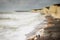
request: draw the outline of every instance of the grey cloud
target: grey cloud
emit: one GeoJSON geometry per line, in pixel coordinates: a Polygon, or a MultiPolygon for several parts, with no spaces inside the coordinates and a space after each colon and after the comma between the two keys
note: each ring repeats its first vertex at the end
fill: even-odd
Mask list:
{"type": "Polygon", "coordinates": [[[54,4],[59,3],[60,3],[60,0],[0,0],[0,11],[4,11],[7,10],[5,11],[10,10],[10,11],[13,10],[28,10],[40,8],[54,4]]]}

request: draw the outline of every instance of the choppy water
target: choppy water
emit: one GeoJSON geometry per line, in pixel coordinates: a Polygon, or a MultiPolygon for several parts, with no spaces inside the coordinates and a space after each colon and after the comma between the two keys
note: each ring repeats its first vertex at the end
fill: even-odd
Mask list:
{"type": "Polygon", "coordinates": [[[0,13],[0,40],[26,40],[26,38],[25,34],[27,34],[33,31],[36,26],[41,23],[44,19],[43,15],[42,17],[41,14],[37,13],[25,12],[18,12],[20,13],[16,12],[11,13],[7,12],[9,13],[0,13]]]}

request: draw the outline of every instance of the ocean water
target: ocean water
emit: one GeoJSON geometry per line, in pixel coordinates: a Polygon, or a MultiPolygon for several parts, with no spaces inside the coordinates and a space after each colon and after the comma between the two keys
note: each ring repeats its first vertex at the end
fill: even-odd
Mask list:
{"type": "Polygon", "coordinates": [[[44,22],[44,17],[39,13],[25,12],[18,12],[8,13],[10,12],[6,13],[2,12],[4,13],[0,13],[0,40],[26,40],[26,35],[24,34],[27,34],[33,31],[36,26],[37,28],[37,25],[41,23],[43,20],[44,22]]]}

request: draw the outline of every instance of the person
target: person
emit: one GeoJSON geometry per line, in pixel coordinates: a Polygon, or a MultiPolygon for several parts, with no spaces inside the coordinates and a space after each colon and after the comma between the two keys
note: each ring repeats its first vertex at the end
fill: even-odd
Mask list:
{"type": "Polygon", "coordinates": [[[35,40],[40,40],[40,35],[36,35],[37,39],[35,40]]]}

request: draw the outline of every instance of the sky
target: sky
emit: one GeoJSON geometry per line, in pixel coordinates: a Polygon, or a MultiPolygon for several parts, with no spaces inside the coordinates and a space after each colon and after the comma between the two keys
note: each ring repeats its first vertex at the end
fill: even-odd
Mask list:
{"type": "Polygon", "coordinates": [[[0,11],[16,11],[14,10],[26,11],[33,9],[37,9],[42,8],[46,6],[52,5],[53,4],[60,3],[60,0],[0,0],[0,11]]]}

